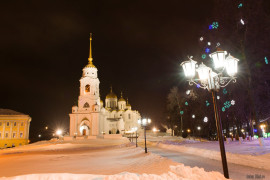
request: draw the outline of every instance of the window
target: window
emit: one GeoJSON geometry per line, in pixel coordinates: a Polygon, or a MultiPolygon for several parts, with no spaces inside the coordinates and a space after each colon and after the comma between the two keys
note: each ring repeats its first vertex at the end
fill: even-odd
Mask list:
{"type": "Polygon", "coordinates": [[[90,85],[86,85],[85,88],[85,92],[90,92],[90,85]]]}
{"type": "Polygon", "coordinates": [[[7,122],[7,126],[9,126],[9,122],[7,122]]]}
{"type": "Polygon", "coordinates": [[[23,126],[23,122],[21,122],[21,126],[23,126]]]}
{"type": "Polygon", "coordinates": [[[2,122],[0,122],[0,126],[2,126],[2,122]]]}
{"type": "Polygon", "coordinates": [[[90,107],[88,103],[86,102],[83,107],[85,108],[89,108],[90,107]]]}
{"type": "Polygon", "coordinates": [[[128,118],[131,119],[131,114],[128,114],[128,118]]]}
{"type": "Polygon", "coordinates": [[[8,138],[8,133],[6,133],[5,137],[8,138]]]}
{"type": "Polygon", "coordinates": [[[13,138],[15,138],[16,137],[16,133],[13,133],[13,138]]]}
{"type": "Polygon", "coordinates": [[[14,122],[14,126],[16,126],[16,122],[14,122]]]}
{"type": "Polygon", "coordinates": [[[23,133],[20,133],[20,138],[22,138],[23,137],[23,133]]]}

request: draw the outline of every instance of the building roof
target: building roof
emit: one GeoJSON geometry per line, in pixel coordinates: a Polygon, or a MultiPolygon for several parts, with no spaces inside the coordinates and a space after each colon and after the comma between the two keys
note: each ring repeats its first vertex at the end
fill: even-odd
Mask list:
{"type": "Polygon", "coordinates": [[[111,90],[109,94],[107,94],[106,99],[111,98],[117,98],[117,96],[113,93],[112,88],[111,86],[111,90]]]}
{"type": "Polygon", "coordinates": [[[119,100],[118,99],[119,102],[122,101],[126,102],[127,101],[123,98],[122,93],[121,91],[121,96],[119,100]]]}
{"type": "Polygon", "coordinates": [[[26,115],[24,114],[23,113],[8,109],[1,109],[0,107],[0,115],[26,115]]]}

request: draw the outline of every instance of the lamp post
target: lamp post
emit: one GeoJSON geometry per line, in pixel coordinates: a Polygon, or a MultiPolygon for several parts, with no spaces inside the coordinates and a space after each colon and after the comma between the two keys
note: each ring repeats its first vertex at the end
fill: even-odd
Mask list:
{"type": "Polygon", "coordinates": [[[136,140],[136,147],[138,147],[137,142],[137,132],[138,128],[137,127],[133,127],[132,130],[133,133],[131,134],[133,134],[135,130],[135,132],[136,138],[135,136],[136,140]]]}
{"type": "Polygon", "coordinates": [[[226,58],[227,52],[217,48],[217,51],[212,53],[209,55],[212,59],[214,63],[214,68],[217,72],[217,73],[212,70],[212,68],[208,67],[202,63],[197,67],[197,62],[192,59],[192,57],[189,57],[189,60],[181,63],[182,68],[183,67],[185,75],[189,80],[189,85],[195,84],[199,87],[207,90],[212,93],[213,103],[215,115],[218,136],[221,154],[223,168],[224,176],[227,178],[229,178],[228,168],[227,163],[223,137],[222,130],[222,125],[218,109],[218,105],[216,101],[217,93],[221,87],[227,86],[231,81],[235,83],[236,79],[235,75],[237,71],[238,60],[229,54],[226,58]],[[196,70],[198,73],[199,78],[195,80],[196,70]],[[228,76],[224,77],[225,69],[228,76]]]}
{"type": "Polygon", "coordinates": [[[184,111],[180,111],[181,119],[181,125],[180,132],[182,138],[183,128],[183,121],[182,117],[184,113],[184,111]]]}
{"type": "Polygon", "coordinates": [[[139,118],[138,123],[139,124],[143,127],[144,127],[144,131],[145,145],[145,153],[147,153],[146,138],[146,126],[150,124],[151,123],[151,119],[147,119],[145,118],[141,120],[139,118]]]}

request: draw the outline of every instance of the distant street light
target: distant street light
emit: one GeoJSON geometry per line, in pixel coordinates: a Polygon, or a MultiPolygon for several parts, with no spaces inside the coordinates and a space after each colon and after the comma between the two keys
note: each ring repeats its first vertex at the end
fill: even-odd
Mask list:
{"type": "Polygon", "coordinates": [[[39,134],[38,137],[41,138],[41,134],[39,134]]]}
{"type": "Polygon", "coordinates": [[[147,153],[146,138],[146,126],[147,126],[151,123],[151,119],[147,119],[145,118],[141,120],[139,118],[138,123],[139,124],[143,127],[144,127],[144,131],[145,143],[145,153],[147,153]]]}
{"type": "Polygon", "coordinates": [[[201,140],[200,132],[201,128],[200,126],[199,126],[198,125],[197,129],[199,132],[200,142],[201,140]]]}
{"type": "Polygon", "coordinates": [[[45,129],[48,130],[48,126],[46,126],[45,129]]]}
{"type": "Polygon", "coordinates": [[[203,119],[204,122],[208,122],[208,117],[204,117],[204,121],[203,119]]]}
{"type": "Polygon", "coordinates": [[[59,140],[60,138],[61,137],[63,132],[61,131],[63,130],[58,129],[56,132],[56,135],[58,135],[59,140]]]}
{"type": "Polygon", "coordinates": [[[137,142],[137,132],[138,128],[137,127],[133,127],[132,129],[133,133],[135,130],[136,134],[136,147],[138,147],[137,142]]]}
{"type": "Polygon", "coordinates": [[[226,156],[222,131],[222,125],[221,120],[219,114],[218,105],[216,101],[217,97],[217,93],[221,87],[227,86],[231,81],[236,83],[236,78],[235,76],[237,72],[238,68],[237,68],[239,60],[229,54],[226,58],[227,52],[222,50],[219,47],[216,52],[214,52],[209,55],[212,59],[214,63],[214,69],[218,72],[213,72],[212,68],[208,67],[202,63],[197,67],[197,62],[193,60],[191,55],[188,60],[181,63],[186,77],[189,78],[189,84],[191,85],[195,84],[196,86],[207,90],[212,93],[214,109],[217,128],[217,132],[219,141],[220,148],[222,161],[224,176],[229,179],[229,176],[226,156]],[[224,78],[223,74],[225,70],[228,76],[224,78]],[[197,70],[199,79],[194,79],[196,74],[197,70]]]}
{"type": "Polygon", "coordinates": [[[195,115],[193,113],[192,118],[195,118],[195,115]]]}

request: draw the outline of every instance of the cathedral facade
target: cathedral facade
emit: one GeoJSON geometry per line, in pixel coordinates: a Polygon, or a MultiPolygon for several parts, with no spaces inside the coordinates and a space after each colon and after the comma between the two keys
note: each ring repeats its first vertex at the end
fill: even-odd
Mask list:
{"type": "Polygon", "coordinates": [[[105,103],[100,99],[99,88],[100,81],[99,81],[97,73],[97,69],[93,63],[91,44],[92,38],[90,34],[90,50],[88,59],[89,63],[83,68],[83,72],[82,76],[80,80],[80,94],[78,100],[78,106],[72,106],[72,113],[69,114],[70,118],[70,136],[95,136],[105,134],[123,134],[126,132],[139,127],[137,122],[141,117],[139,112],[131,109],[131,105],[123,98],[122,93],[120,98],[118,99],[117,95],[113,92],[112,87],[106,98],[105,103]]]}

